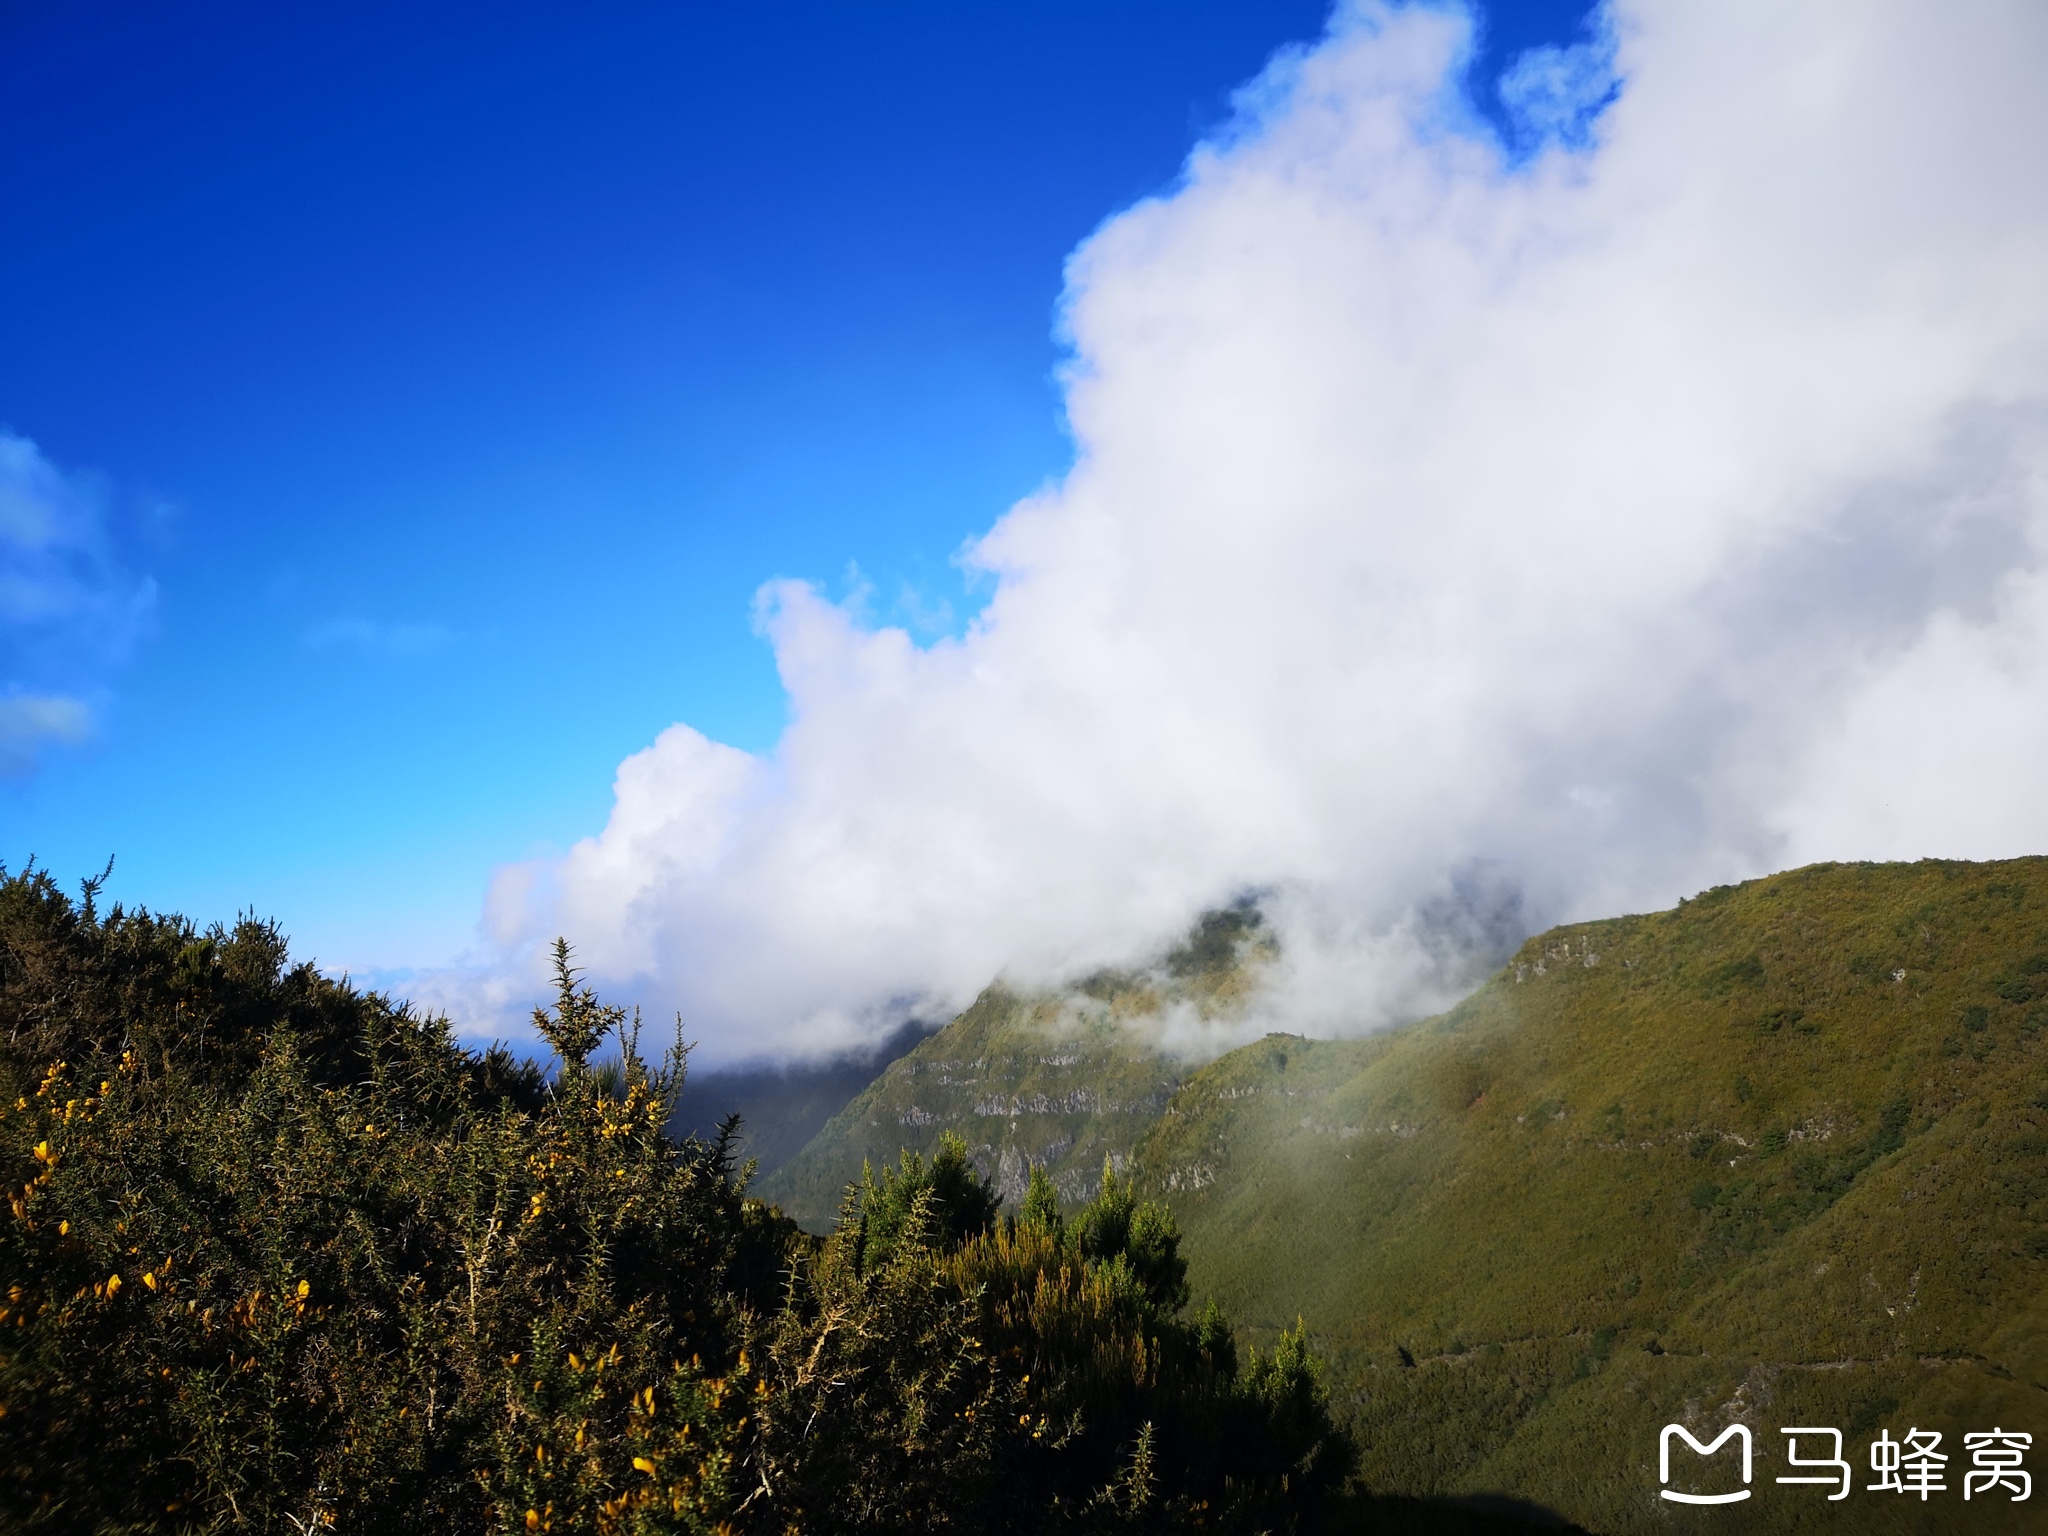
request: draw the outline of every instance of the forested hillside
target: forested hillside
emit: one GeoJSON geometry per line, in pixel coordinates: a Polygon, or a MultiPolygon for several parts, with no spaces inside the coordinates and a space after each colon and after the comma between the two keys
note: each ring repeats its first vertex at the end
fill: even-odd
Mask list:
{"type": "Polygon", "coordinates": [[[1302,1317],[1331,1362],[1333,1394],[1361,1440],[1367,1482],[1413,1493],[1511,1489],[1601,1530],[2036,1530],[2039,1503],[1961,1502],[1962,1433],[2002,1426],[2035,1434],[2034,1475],[2048,1468],[2048,859],[2004,863],[1820,866],[1705,894],[1669,912],[1571,926],[1530,941],[1499,976],[1450,1013],[1376,1040],[1314,1042],[1274,1035],[1193,1073],[1139,1150],[1143,1182],[1170,1201],[1186,1229],[1191,1281],[1269,1332],[1302,1317]],[[1739,1418],[1757,1431],[1758,1494],[1740,1510],[1687,1510],[1657,1501],[1657,1430],[1670,1420],[1712,1430],[1739,1418]],[[1929,1501],[1860,1492],[1874,1434],[1941,1429],[1951,1456],[1948,1492],[1929,1501]],[[1848,1433],[1860,1491],[1831,1506],[1821,1490],[1774,1484],[1786,1468],[1781,1425],[1835,1425],[1848,1433]]]}

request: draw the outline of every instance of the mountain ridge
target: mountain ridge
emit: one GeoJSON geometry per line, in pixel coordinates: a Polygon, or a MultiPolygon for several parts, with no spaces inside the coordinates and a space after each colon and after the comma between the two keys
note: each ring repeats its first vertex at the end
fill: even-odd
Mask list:
{"type": "MultiPolygon", "coordinates": [[[[1087,1034],[1062,1065],[1027,1061],[1058,1003],[996,989],[881,1076],[794,1161],[814,1202],[873,1157],[958,1125],[1007,1197],[1031,1161],[1047,1162],[1068,1199],[1111,1156],[1177,1213],[1196,1293],[1214,1295],[1256,1344],[1301,1318],[1327,1362],[1333,1395],[1365,1445],[1364,1483],[1385,1495],[1527,1497],[1608,1533],[1706,1528],[1712,1521],[1657,1499],[1656,1429],[1670,1421],[1704,1432],[1750,1423],[1763,1472],[1744,1530],[1821,1530],[1838,1512],[1777,1487],[1783,1423],[1836,1424],[1861,1472],[1873,1435],[1937,1426],[1962,1465],[1960,1435],[2003,1415],[2048,1447],[2048,916],[2048,858],[2001,863],[1820,864],[1702,893],[1669,910],[1565,925],[1528,940],[1494,976],[1448,1012],[1376,1036],[1328,1041],[1273,1034],[1201,1065],[1183,1065],[1112,1033],[1087,1034]],[[1093,1119],[1054,1091],[1092,1090],[1120,1111],[1093,1119]]],[[[1941,1517],[1855,1493],[1856,1518],[1871,1530],[1948,1529],[1941,1517]]],[[[1103,1031],[1151,1007],[1142,977],[1098,981],[1103,1031]]],[[[1240,935],[1209,954],[1203,985],[1250,989],[1240,935]]],[[[2019,1514],[1971,1505],[1971,1529],[2015,1529],[2019,1514]]]]}
{"type": "MultiPolygon", "coordinates": [[[[1816,1530],[1833,1518],[1776,1487],[1782,1424],[1835,1424],[1860,1472],[1873,1434],[1937,1427],[1962,1465],[1960,1434],[2004,1423],[2048,1430],[2048,859],[2000,863],[1816,866],[1705,893],[1669,911],[1566,926],[1531,940],[1494,979],[1447,1013],[1367,1042],[1267,1038],[1192,1072],[1137,1153],[1141,1180],[1170,1201],[1186,1231],[1191,1280],[1259,1336],[1302,1317],[1328,1359],[1333,1390],[1365,1445],[1364,1481],[1379,1491],[1442,1495],[1507,1489],[1605,1532],[1687,1529],[1705,1518],[1658,1501],[1655,1433],[1665,1421],[1705,1430],[1750,1423],[1766,1473],[1743,1529],[1816,1530]]],[[[1923,1529],[1919,1512],[1856,1494],[1866,1529],[1923,1529]]],[[[1970,1529],[2017,1529],[2015,1512],[1971,1506],[1970,1529]]]]}

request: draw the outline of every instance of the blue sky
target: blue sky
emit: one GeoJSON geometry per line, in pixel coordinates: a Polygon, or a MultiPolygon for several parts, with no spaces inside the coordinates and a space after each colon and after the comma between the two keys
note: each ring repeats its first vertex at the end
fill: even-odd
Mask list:
{"type": "MultiPolygon", "coordinates": [[[[493,866],[559,848],[603,824],[618,763],[676,720],[751,751],[775,742],[785,703],[751,606],[765,579],[801,576],[925,637],[957,629],[983,595],[952,564],[960,544],[1067,466],[1053,325],[1064,257],[1107,216],[1173,181],[1184,156],[1275,49],[1318,35],[1320,0],[992,4],[156,6],[26,0],[0,20],[0,428],[32,443],[94,535],[64,574],[103,600],[69,626],[0,628],[1,687],[85,698],[92,723],[0,781],[0,858],[16,869],[31,853],[69,880],[118,855],[114,895],[211,919],[248,908],[280,918],[303,952],[360,968],[434,963],[467,941],[493,866]]],[[[1581,5],[1494,7],[1474,96],[1523,48],[1576,35],[1581,5]]]]}

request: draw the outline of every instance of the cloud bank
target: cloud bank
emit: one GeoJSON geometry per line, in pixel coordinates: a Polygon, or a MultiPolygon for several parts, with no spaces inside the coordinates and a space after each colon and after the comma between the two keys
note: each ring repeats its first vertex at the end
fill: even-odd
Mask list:
{"type": "Polygon", "coordinates": [[[962,637],[921,645],[789,581],[764,588],[759,611],[792,705],[774,752],[749,756],[678,723],[621,766],[608,825],[560,859],[500,871],[488,914],[510,996],[539,940],[563,931],[609,988],[681,1011],[710,1059],[826,1051],[958,1006],[999,971],[1038,980],[1152,951],[1206,907],[1258,892],[1286,950],[1260,1027],[1361,1030],[1440,1001],[1466,957],[1514,930],[1656,904],[1711,883],[1814,859],[2048,852],[2048,168],[2048,11],[2036,4],[1628,0],[1589,44],[1522,59],[1502,89],[1523,139],[1508,149],[1459,96],[1471,25],[1459,10],[1344,4],[1317,46],[1277,58],[1172,191],[1112,218],[1071,257],[1063,308],[1075,463],[1064,481],[1016,505],[964,554],[994,595],[962,637]]]}
{"type": "Polygon", "coordinates": [[[31,440],[0,429],[0,774],[19,776],[32,771],[46,748],[84,741],[94,726],[92,699],[113,667],[123,660],[154,610],[155,584],[126,574],[114,554],[101,494],[89,478],[65,475],[48,461],[31,440]]]}

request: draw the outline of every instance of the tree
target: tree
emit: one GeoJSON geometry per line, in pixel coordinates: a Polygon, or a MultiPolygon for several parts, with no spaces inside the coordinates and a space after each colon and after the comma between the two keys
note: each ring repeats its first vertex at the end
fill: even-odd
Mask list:
{"type": "Polygon", "coordinates": [[[1042,1166],[1034,1164],[1031,1169],[1028,1185],[1020,1210],[1019,1224],[1058,1236],[1064,1230],[1064,1221],[1056,1188],[1042,1166]]]}
{"type": "MultiPolygon", "coordinates": [[[[505,1050],[464,1051],[440,1021],[290,964],[275,928],[251,921],[198,933],[182,919],[72,905],[42,873],[0,874],[0,1161],[13,1197],[1,1212],[0,1523],[12,1529],[356,1529],[434,1532],[528,1529],[707,1530],[730,1513],[758,1378],[742,1358],[752,1297],[739,1276],[779,1234],[745,1218],[727,1147],[664,1136],[681,1059],[650,1072],[630,1050],[627,1091],[614,1098],[571,1069],[556,1086],[505,1050]]],[[[564,1062],[622,1015],[564,986],[564,1062]]]]}
{"type": "Polygon", "coordinates": [[[885,1165],[879,1177],[865,1164],[853,1214],[860,1230],[860,1263],[864,1269],[885,1265],[911,1232],[911,1214],[924,1200],[922,1220],[929,1224],[928,1240],[944,1248],[993,1229],[1000,1198],[969,1161],[964,1140],[947,1131],[929,1165],[915,1152],[905,1150],[898,1166],[885,1165]]]}
{"type": "Polygon", "coordinates": [[[1036,1170],[1019,1221],[996,1224],[994,1195],[974,1172],[959,1138],[945,1138],[929,1165],[912,1152],[853,1186],[838,1228],[815,1255],[798,1260],[788,1306],[776,1317],[766,1372],[776,1387],[763,1408],[760,1506],[805,1532],[954,1530],[984,1532],[1294,1529],[1343,1478],[1353,1457],[1330,1419],[1303,1335],[1288,1334],[1279,1350],[1240,1377],[1230,1325],[1212,1302],[1192,1322],[1179,1316],[1186,1293],[1177,1229],[1162,1208],[1136,1200],[1129,1181],[1106,1169],[1101,1193],[1063,1230],[1050,1180],[1036,1170]]]}
{"type": "Polygon", "coordinates": [[[1155,1304],[1171,1313],[1187,1303],[1186,1262],[1179,1253],[1181,1235],[1171,1211],[1156,1202],[1138,1202],[1131,1179],[1118,1177],[1111,1161],[1105,1158],[1098,1194],[1074,1219],[1073,1238],[1083,1256],[1101,1262],[1120,1260],[1128,1265],[1155,1304]]]}

